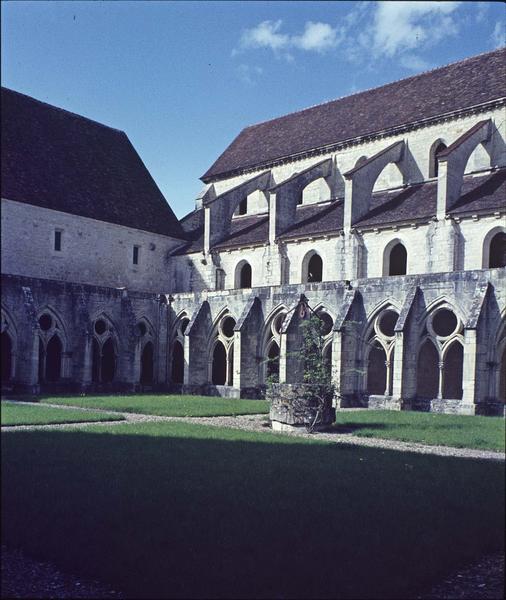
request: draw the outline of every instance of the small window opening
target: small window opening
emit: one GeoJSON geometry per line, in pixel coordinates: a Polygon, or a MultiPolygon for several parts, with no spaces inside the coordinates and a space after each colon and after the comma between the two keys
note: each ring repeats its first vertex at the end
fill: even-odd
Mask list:
{"type": "Polygon", "coordinates": [[[139,257],[140,247],[138,246],[133,246],[133,263],[134,265],[138,265],[139,263],[139,257]]]}
{"type": "Polygon", "coordinates": [[[251,288],[252,282],[252,270],[250,265],[247,263],[241,268],[240,275],[240,288],[244,289],[247,288],[251,288]]]}
{"type": "Polygon", "coordinates": [[[308,265],[307,282],[322,282],[323,263],[321,258],[318,254],[314,254],[309,261],[308,265]]]}
{"type": "Polygon", "coordinates": [[[506,233],[502,232],[498,232],[492,239],[490,244],[489,261],[489,268],[498,268],[506,266],[506,233]]]}
{"type": "Polygon", "coordinates": [[[405,275],[407,272],[407,252],[404,246],[400,243],[397,243],[392,249],[390,253],[389,262],[389,275],[405,275]]]}
{"type": "Polygon", "coordinates": [[[440,142],[436,147],[434,150],[431,168],[431,171],[430,176],[433,177],[438,177],[438,166],[439,168],[438,159],[438,155],[445,150],[446,150],[447,146],[442,142],[440,142]]]}
{"type": "Polygon", "coordinates": [[[62,249],[62,231],[58,230],[55,230],[54,235],[54,250],[60,252],[62,249]]]}
{"type": "Polygon", "coordinates": [[[239,215],[243,215],[247,214],[248,204],[248,200],[246,196],[240,203],[238,209],[237,214],[239,215]]]}

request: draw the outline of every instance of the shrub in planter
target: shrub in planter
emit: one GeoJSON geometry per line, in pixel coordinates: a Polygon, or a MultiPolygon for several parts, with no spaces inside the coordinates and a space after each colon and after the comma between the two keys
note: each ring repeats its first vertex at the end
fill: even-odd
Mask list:
{"type": "Polygon", "coordinates": [[[302,383],[282,384],[270,381],[268,385],[266,397],[270,402],[270,418],[272,422],[293,426],[304,426],[311,432],[329,425],[335,420],[335,410],[332,405],[335,390],[331,382],[331,370],[323,356],[323,322],[317,314],[311,311],[306,305],[307,318],[300,322],[301,334],[301,346],[299,352],[293,353],[303,366],[302,383]]]}

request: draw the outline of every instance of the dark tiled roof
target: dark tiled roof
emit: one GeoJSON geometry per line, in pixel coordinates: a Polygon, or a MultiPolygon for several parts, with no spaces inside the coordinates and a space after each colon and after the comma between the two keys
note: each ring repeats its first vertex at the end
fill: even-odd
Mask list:
{"type": "Polygon", "coordinates": [[[494,210],[506,210],[506,168],[497,171],[489,176],[477,177],[466,177],[462,189],[461,197],[450,211],[450,214],[462,215],[485,212],[490,212],[494,210]]]}
{"type": "Polygon", "coordinates": [[[241,246],[268,242],[269,234],[268,215],[255,215],[233,219],[231,223],[231,230],[229,235],[225,241],[215,246],[218,249],[236,246],[241,246]]]}
{"type": "Polygon", "coordinates": [[[336,200],[326,205],[316,204],[302,205],[297,207],[295,223],[280,236],[281,239],[287,239],[314,235],[339,231],[343,226],[343,214],[344,204],[343,200],[336,200]]]}
{"type": "Polygon", "coordinates": [[[205,182],[245,168],[264,165],[281,158],[362,136],[369,135],[395,127],[485,103],[505,96],[506,77],[505,66],[506,49],[500,49],[421,74],[294,113],[262,123],[245,128],[202,177],[205,182]]]}
{"type": "Polygon", "coordinates": [[[44,103],[14,91],[2,88],[1,104],[2,138],[1,175],[2,197],[16,201],[165,235],[182,238],[183,234],[180,224],[125,133],[80,116],[44,103]]]}
{"type": "MultiPolygon", "coordinates": [[[[377,192],[372,195],[371,210],[354,225],[358,228],[367,228],[396,223],[405,223],[428,220],[436,215],[437,203],[437,185],[436,180],[413,185],[399,190],[377,192]]],[[[482,175],[467,175],[464,180],[460,199],[449,212],[455,215],[489,213],[506,208],[506,168],[482,175]]],[[[337,233],[343,226],[344,201],[340,199],[329,203],[302,205],[297,207],[296,218],[292,226],[279,236],[281,240],[286,240],[337,233]]],[[[260,215],[232,219],[230,235],[215,248],[224,249],[268,242],[268,215],[260,215]]],[[[194,231],[192,240],[178,251],[177,255],[203,251],[203,228],[194,231]]]]}

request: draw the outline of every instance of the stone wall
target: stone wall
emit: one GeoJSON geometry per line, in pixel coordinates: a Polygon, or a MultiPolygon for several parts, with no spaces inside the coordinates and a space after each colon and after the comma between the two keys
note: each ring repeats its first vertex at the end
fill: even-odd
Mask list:
{"type": "Polygon", "coordinates": [[[22,203],[2,199],[1,273],[115,287],[123,287],[144,291],[171,290],[171,283],[168,267],[168,254],[182,242],[165,236],[22,203]],[[62,231],[61,251],[54,251],[54,230],[62,231]],[[133,265],[133,245],[139,246],[139,265],[133,265]]]}

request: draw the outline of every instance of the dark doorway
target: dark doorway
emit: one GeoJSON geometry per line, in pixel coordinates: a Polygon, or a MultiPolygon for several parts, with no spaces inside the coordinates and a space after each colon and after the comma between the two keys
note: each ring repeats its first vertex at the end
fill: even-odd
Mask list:
{"type": "Polygon", "coordinates": [[[62,345],[58,336],[54,334],[49,341],[46,348],[45,367],[45,380],[49,382],[55,382],[59,380],[61,375],[62,345]]]}
{"type": "Polygon", "coordinates": [[[314,254],[309,261],[308,265],[307,282],[322,282],[323,263],[321,258],[318,254],[314,254]]]}
{"type": "Polygon", "coordinates": [[[39,337],[38,360],[38,382],[41,383],[44,381],[45,373],[45,352],[44,345],[41,339],[39,337]]]}
{"type": "Polygon", "coordinates": [[[241,269],[240,274],[240,288],[244,289],[247,288],[251,288],[252,280],[252,271],[251,266],[246,262],[241,269]]]}
{"type": "Polygon", "coordinates": [[[377,342],[370,351],[369,355],[367,377],[367,392],[372,395],[385,395],[387,374],[386,365],[386,354],[384,348],[377,342]]]}
{"type": "Polygon", "coordinates": [[[463,380],[463,348],[461,344],[455,341],[450,347],[446,354],[444,362],[443,394],[443,398],[448,399],[462,399],[463,393],[462,378],[463,380]]]}
{"type": "Polygon", "coordinates": [[[431,399],[437,398],[439,381],[439,355],[433,343],[426,339],[420,351],[417,364],[417,396],[422,398],[431,399]]]}
{"type": "Polygon", "coordinates": [[[108,338],[102,347],[101,366],[101,383],[109,383],[113,381],[115,375],[116,367],[116,355],[113,342],[111,338],[108,338]]]}
{"type": "Polygon", "coordinates": [[[500,268],[506,266],[506,233],[502,232],[498,232],[492,239],[490,243],[489,260],[489,268],[500,268]]]}
{"type": "Polygon", "coordinates": [[[1,382],[6,383],[11,380],[12,362],[12,342],[10,337],[8,333],[4,331],[1,334],[1,382]]]}
{"type": "Polygon", "coordinates": [[[140,382],[143,384],[151,384],[153,381],[153,345],[151,342],[147,342],[144,347],[142,351],[141,358],[141,367],[140,382]]]}
{"type": "Polygon", "coordinates": [[[100,383],[100,347],[98,342],[94,337],[92,343],[92,382],[96,383],[100,383]]]}
{"type": "Polygon", "coordinates": [[[178,341],[175,341],[173,345],[172,364],[172,374],[171,378],[173,383],[177,383],[180,384],[184,383],[184,352],[182,344],[178,341]]]}
{"type": "Polygon", "coordinates": [[[388,274],[393,276],[396,275],[405,275],[407,272],[407,252],[402,243],[397,243],[391,250],[389,258],[389,269],[388,274]]]}
{"type": "Polygon", "coordinates": [[[227,372],[226,351],[222,343],[218,341],[215,346],[213,351],[212,372],[212,383],[216,385],[225,385],[227,372]]]}
{"type": "Polygon", "coordinates": [[[279,360],[280,350],[278,345],[276,342],[272,342],[269,348],[268,354],[267,369],[267,377],[275,382],[279,382],[279,360]]]}
{"type": "Polygon", "coordinates": [[[329,375],[331,375],[332,369],[332,345],[333,344],[329,343],[323,352],[323,357],[324,367],[326,371],[329,375]]]}

